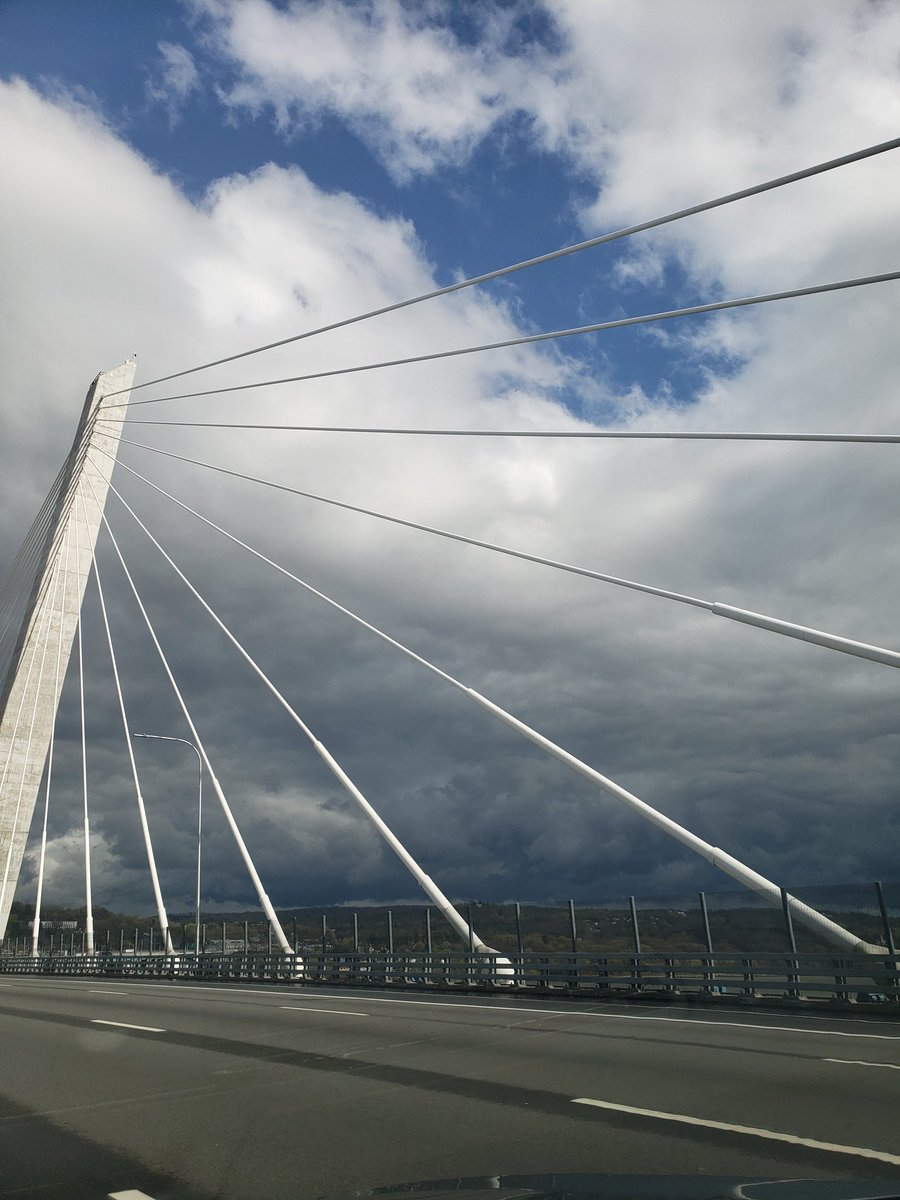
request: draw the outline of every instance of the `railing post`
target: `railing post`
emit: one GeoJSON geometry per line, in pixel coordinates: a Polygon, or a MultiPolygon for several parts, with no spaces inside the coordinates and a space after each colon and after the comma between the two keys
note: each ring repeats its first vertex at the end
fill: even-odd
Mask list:
{"type": "Polygon", "coordinates": [[[629,901],[632,929],[634,948],[636,956],[642,953],[637,910],[634,896],[630,896],[629,901]]]}
{"type": "Polygon", "coordinates": [[[896,949],[887,906],[884,895],[883,887],[881,881],[876,881],[874,886],[881,915],[885,937],[885,943],[890,955],[896,955],[896,949]]]}
{"type": "Polygon", "coordinates": [[[743,958],[742,963],[744,970],[744,983],[743,994],[754,998],[756,994],[755,983],[755,978],[753,968],[753,962],[752,958],[743,958]]]}
{"type": "Polygon", "coordinates": [[[850,999],[848,990],[841,990],[846,988],[847,979],[844,973],[845,965],[843,961],[836,958],[833,962],[833,967],[835,971],[835,976],[836,998],[843,1001],[847,1001],[850,999]]]}
{"type": "MultiPolygon", "coordinates": [[[[790,907],[790,897],[786,890],[782,887],[780,891],[785,924],[790,948],[792,955],[797,956],[797,946],[790,907]]],[[[792,997],[799,997],[800,993],[798,988],[799,978],[797,972],[798,964],[795,957],[789,963],[789,968],[787,972],[788,994],[792,997]]]]}
{"type": "Polygon", "coordinates": [[[678,990],[674,959],[670,957],[664,957],[664,963],[666,983],[665,990],[668,992],[677,992],[678,990]]]}
{"type": "Polygon", "coordinates": [[[704,962],[705,969],[704,974],[704,990],[712,990],[715,980],[714,962],[712,958],[713,947],[707,902],[705,892],[699,891],[699,897],[706,947],[709,957],[704,962]]]}
{"type": "Polygon", "coordinates": [[[472,904],[467,902],[468,945],[467,947],[466,970],[466,986],[471,987],[473,982],[474,972],[474,932],[473,925],[472,904]]]}
{"type": "Polygon", "coordinates": [[[637,910],[635,896],[630,896],[629,901],[635,957],[632,961],[632,986],[638,991],[642,989],[640,963],[640,957],[642,952],[637,910]]]}
{"type": "Polygon", "coordinates": [[[391,910],[387,910],[388,930],[388,959],[386,964],[385,977],[385,981],[393,982],[393,961],[394,947],[393,916],[391,910]]]}
{"type": "Polygon", "coordinates": [[[431,914],[430,907],[426,907],[425,913],[426,929],[426,948],[429,956],[433,953],[433,948],[431,914]]]}
{"type": "Polygon", "coordinates": [[[359,952],[359,938],[358,913],[354,911],[353,916],[353,945],[354,951],[357,955],[359,952]]]}

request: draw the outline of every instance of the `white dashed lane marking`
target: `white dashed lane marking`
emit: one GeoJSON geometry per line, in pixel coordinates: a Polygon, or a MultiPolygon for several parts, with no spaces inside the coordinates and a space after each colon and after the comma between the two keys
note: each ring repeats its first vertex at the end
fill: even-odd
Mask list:
{"type": "Polygon", "coordinates": [[[139,1025],[100,1019],[93,1019],[91,1023],[102,1025],[141,1031],[157,1033],[166,1032],[163,1028],[147,1027],[139,1025]]]}
{"type": "Polygon", "coordinates": [[[291,1011],[321,1013],[332,1015],[360,1017],[367,1017],[371,1014],[352,1011],[333,1009],[323,1009],[304,1006],[278,1006],[284,1011],[291,1011]]]}

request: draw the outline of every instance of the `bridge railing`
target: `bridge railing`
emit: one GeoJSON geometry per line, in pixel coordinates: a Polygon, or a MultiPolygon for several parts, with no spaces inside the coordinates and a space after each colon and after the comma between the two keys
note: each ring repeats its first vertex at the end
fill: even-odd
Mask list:
{"type": "Polygon", "coordinates": [[[663,1000],[680,996],[719,997],[748,1002],[769,998],[792,1000],[900,1004],[900,956],[887,954],[843,959],[832,954],[720,953],[558,953],[493,956],[452,952],[355,953],[307,952],[295,957],[273,953],[241,952],[221,954],[115,954],[0,957],[0,973],[11,974],[292,983],[310,986],[380,987],[412,989],[593,996],[618,995],[663,1000]]]}

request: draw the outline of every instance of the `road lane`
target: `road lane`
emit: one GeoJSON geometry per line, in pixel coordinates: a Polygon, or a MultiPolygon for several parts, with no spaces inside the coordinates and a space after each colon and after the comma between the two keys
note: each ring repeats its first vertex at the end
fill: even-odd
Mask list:
{"type": "MultiPolygon", "coordinates": [[[[286,1008],[262,989],[229,996],[203,991],[201,1007],[191,994],[174,989],[165,1005],[167,1029],[183,1033],[206,1034],[209,1005],[215,1005],[219,1034],[284,1049],[311,1042],[322,1055],[344,1056],[347,1052],[345,1023],[348,1003],[372,1009],[364,1040],[356,1037],[350,1049],[360,1059],[377,1063],[399,1062],[393,1051],[402,1043],[402,1066],[469,1079],[494,1080],[528,1088],[535,1078],[556,1091],[592,1094],[600,1082],[624,1103],[651,1108],[659,1105],[662,1090],[669,1106],[702,1118],[714,1114],[738,1124],[792,1122],[798,1135],[844,1140],[849,1118],[862,1137],[875,1131],[891,1137],[895,1098],[890,1081],[862,1089],[854,1082],[833,1080],[833,1037],[846,1044],[847,1030],[819,1030],[812,1036],[798,1021],[797,1026],[692,1020],[670,1024],[666,1016],[622,1017],[607,1022],[607,1014],[526,1006],[404,1001],[385,1007],[384,1001],[358,993],[333,997],[333,1011],[319,1007],[332,997],[313,992],[309,1022],[286,1030],[273,1010],[286,1008]],[[249,1028],[242,1010],[248,1003],[256,1008],[256,1018],[249,1028]],[[402,1038],[396,1035],[397,1013],[404,1017],[402,1038]]],[[[861,1031],[856,1036],[869,1040],[867,1052],[900,1064],[897,1036],[861,1031]]],[[[156,1009],[141,1007],[133,1023],[152,1023],[156,1009]]],[[[156,1002],[152,984],[132,1002],[156,1002]]]]}
{"type": "MultiPolygon", "coordinates": [[[[282,1156],[301,1144],[302,1174],[285,1195],[302,1196],[435,1176],[576,1170],[769,1175],[900,1176],[898,1168],[794,1146],[749,1145],[749,1136],[709,1128],[669,1129],[630,1110],[660,1111],[721,1125],[755,1127],[797,1138],[898,1154],[896,1071],[865,1069],[844,1051],[865,1049],[857,1061],[900,1068],[900,1028],[888,1022],[820,1022],[813,1034],[801,1018],[712,1012],[672,1020],[668,1014],[624,1012],[611,1006],[403,997],[293,989],[209,987],[131,983],[105,989],[94,981],[17,979],[0,1000],[0,1094],[78,1136],[135,1156],[143,1169],[168,1167],[195,1189],[228,1181],[227,1196],[257,1193],[262,1169],[276,1196],[291,1175],[282,1156]],[[594,1098],[621,1111],[578,1113],[575,1098],[594,1098]],[[159,1029],[157,1034],[128,1030],[129,1024],[159,1029]],[[274,1152],[276,1129],[286,1149],[274,1152]],[[209,1147],[224,1147],[218,1161],[209,1147]]],[[[0,1121],[0,1139],[24,1137],[26,1123],[0,1121]]]]}

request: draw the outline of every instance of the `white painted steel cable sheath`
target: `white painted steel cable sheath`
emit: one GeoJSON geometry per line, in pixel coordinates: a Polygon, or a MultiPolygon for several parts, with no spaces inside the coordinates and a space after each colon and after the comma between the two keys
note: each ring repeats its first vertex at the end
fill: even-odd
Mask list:
{"type": "Polygon", "coordinates": [[[458,281],[440,288],[276,341],[148,381],[132,389],[137,390],[241,359],[338,329],[503,277],[514,273],[659,227],[806,179],[900,148],[900,138],[894,138],[685,208],[653,218],[487,272],[458,281]]]}
{"type": "MultiPolygon", "coordinates": [[[[122,438],[122,443],[166,457],[318,502],[515,558],[705,610],[714,615],[803,641],[828,649],[900,669],[900,652],[779,619],[731,605],[703,599],[604,573],[456,533],[316,494],[122,438]]],[[[148,483],[145,478],[123,463],[122,468],[148,483]]]]}
{"type": "MultiPolygon", "coordinates": [[[[142,833],[159,924],[167,955],[174,952],[169,922],[163,898],[147,815],[135,758],[131,734],[105,600],[96,552],[92,549],[92,565],[97,585],[100,606],[126,745],[142,833]]],[[[85,478],[92,491],[94,491],[89,475],[85,472],[85,478]]]]}
{"type": "Polygon", "coordinates": [[[237,847],[256,890],[262,908],[271,924],[279,944],[286,955],[293,956],[293,951],[263,885],[241,833],[183,697],[175,679],[145,607],[113,533],[105,516],[101,514],[103,523],[132,591],[171,686],[202,756],[204,763],[237,847]]]}
{"type": "MultiPolygon", "coordinates": [[[[900,270],[769,293],[713,302],[670,310],[604,321],[576,327],[543,332],[477,345],[297,375],[130,402],[130,407],[253,390],[265,387],[304,382],[435,361],[596,333],[606,332],[692,316],[732,310],[900,280],[900,270]]],[[[113,404],[106,408],[121,407],[113,404]]]]}
{"type": "MultiPolygon", "coordinates": [[[[781,889],[776,885],[719,848],[707,842],[658,811],[482,695],[297,576],[150,481],[145,481],[155,490],[192,515],[330,606],[465,694],[481,707],[617,799],[700,855],[713,865],[756,892],[774,906],[780,907],[782,903],[781,889]]],[[[788,900],[792,916],[830,942],[852,953],[881,954],[883,949],[864,941],[791,895],[788,900]]]]}

